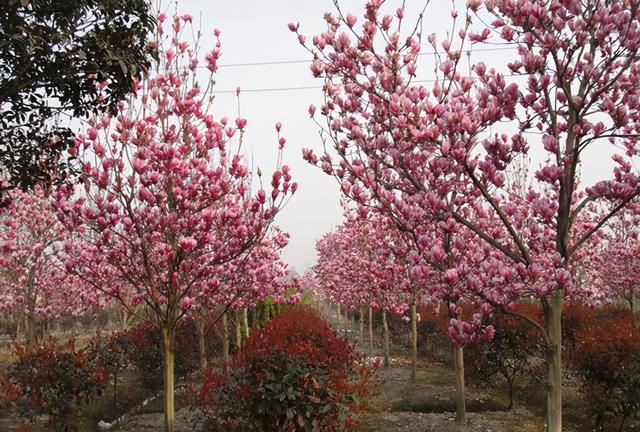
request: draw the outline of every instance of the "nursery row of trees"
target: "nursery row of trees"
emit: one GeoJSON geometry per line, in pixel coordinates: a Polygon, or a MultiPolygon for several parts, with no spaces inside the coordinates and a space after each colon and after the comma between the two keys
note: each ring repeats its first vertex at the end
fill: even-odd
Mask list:
{"type": "MultiPolygon", "coordinates": [[[[288,243],[288,236],[274,224],[275,217],[297,189],[289,167],[281,161],[285,138],[280,135],[282,125],[276,124],[277,148],[272,175],[250,170],[243,160],[243,136],[248,120],[213,114],[212,88],[221,48],[218,29],[213,32],[213,47],[202,54],[202,33],[193,29],[191,15],[175,16],[168,24],[165,14],[159,14],[153,43],[158,55],[145,77],[133,79],[132,94],[113,109],[88,120],[84,131],[76,137],[68,152],[81,163],[80,184],[64,184],[51,191],[37,185],[31,192],[11,191],[10,202],[1,215],[0,244],[0,311],[18,314],[28,345],[38,341],[37,323],[106,307],[116,301],[127,316],[152,325],[162,334],[165,426],[168,432],[173,430],[175,405],[174,400],[175,337],[178,325],[185,316],[194,317],[201,335],[205,330],[205,319],[210,309],[222,310],[219,316],[228,332],[227,310],[242,310],[269,296],[275,303],[296,301],[298,294],[292,288],[287,265],[281,261],[279,252],[288,243]],[[210,74],[205,82],[195,79],[200,63],[210,74]]],[[[96,82],[98,98],[109,93],[108,81],[96,82]]]]}
{"type": "Polygon", "coordinates": [[[456,386],[459,393],[457,421],[465,422],[463,347],[493,337],[494,330],[483,317],[502,310],[532,324],[542,336],[546,368],[547,431],[562,431],[562,314],[567,298],[599,303],[625,298],[634,308],[638,287],[636,270],[639,178],[636,170],[640,129],[640,89],[636,83],[640,69],[640,2],[634,0],[468,1],[466,12],[451,11],[452,29],[443,40],[424,31],[421,14],[417,23],[407,23],[403,6],[386,15],[382,0],[370,0],[360,16],[341,10],[326,15],[327,31],[307,39],[296,23],[289,26],[312,57],[311,73],[323,81],[324,104],[308,111],[321,129],[325,148],[320,154],[305,148],[304,158],[338,181],[346,202],[347,223],[318,242],[319,261],[315,269],[315,283],[326,296],[351,307],[370,306],[388,311],[410,307],[414,327],[416,302],[431,301],[442,303],[450,316],[449,335],[456,345],[456,386]],[[485,43],[513,46],[515,53],[506,65],[478,63],[463,67],[463,53],[485,43]],[[416,79],[421,51],[426,43],[435,54],[436,67],[430,85],[416,79]],[[596,174],[583,161],[612,154],[609,174],[596,174]],[[538,300],[543,313],[537,316],[519,312],[513,308],[518,299],[538,300]],[[524,166],[540,158],[540,166],[529,176],[524,166]],[[476,305],[473,315],[464,315],[462,305],[468,302],[476,305]]]}
{"type": "MultiPolygon", "coordinates": [[[[347,223],[320,242],[314,285],[337,300],[394,311],[409,307],[415,327],[419,301],[441,301],[450,317],[449,335],[456,345],[457,389],[464,395],[463,347],[492,337],[495,329],[483,318],[501,310],[528,322],[542,335],[546,368],[547,431],[562,431],[562,315],[566,298],[599,303],[623,297],[635,308],[637,239],[636,227],[640,181],[636,171],[640,128],[640,0],[491,0],[468,0],[466,11],[451,10],[452,30],[441,40],[424,32],[422,18],[408,24],[403,6],[388,14],[385,0],[368,0],[361,16],[343,11],[336,0],[337,13],[326,13],[327,31],[308,39],[295,23],[288,26],[310,55],[312,74],[323,81],[324,104],[308,110],[322,131],[325,151],[303,150],[304,159],[337,179],[346,202],[347,223]],[[506,65],[475,63],[463,68],[463,53],[482,43],[513,46],[514,55],[506,65]],[[435,53],[436,68],[426,81],[416,79],[424,44],[435,53]],[[585,161],[612,154],[611,170],[594,180],[585,161]],[[515,301],[525,298],[538,301],[543,314],[527,314],[514,309],[515,301]],[[521,168],[535,158],[542,161],[530,178],[521,168]],[[477,305],[471,317],[463,313],[465,303],[477,305]]],[[[126,71],[122,82],[134,92],[126,101],[115,102],[108,79],[120,76],[113,59],[107,62],[113,73],[104,76],[90,73],[89,90],[60,100],[83,103],[77,113],[98,112],[69,146],[69,155],[80,162],[79,185],[64,184],[55,190],[36,188],[33,193],[13,192],[11,205],[2,213],[2,308],[21,311],[28,340],[35,340],[37,315],[56,316],[118,301],[129,315],[150,323],[162,332],[166,431],[173,431],[175,331],[182,318],[214,305],[239,309],[267,295],[282,297],[284,265],[277,258],[288,237],[274,226],[274,218],[298,188],[280,154],[286,141],[276,124],[279,152],[271,176],[250,170],[242,159],[242,143],[247,119],[213,115],[213,79],[221,53],[219,31],[214,31],[214,45],[201,56],[201,33],[191,31],[192,16],[158,17],[156,23],[143,12],[137,25],[123,41],[136,41],[133,63],[146,71],[142,78],[126,71]],[[139,35],[155,23],[158,27],[149,47],[139,35]],[[210,71],[209,80],[198,83],[196,70],[210,71]],[[142,58],[149,50],[158,57],[151,62],[142,58]],[[95,109],[83,102],[94,96],[95,109]]],[[[9,25],[19,60],[22,15],[11,14],[9,25]]],[[[44,154],[36,168],[57,166],[64,145],[55,147],[52,162],[44,154]]],[[[23,125],[30,106],[24,106],[5,120],[23,125]]],[[[1,100],[18,108],[21,92],[1,100]]],[[[464,397],[458,397],[458,420],[464,422],[464,397]]],[[[43,142],[38,134],[28,144],[43,142]]]]}

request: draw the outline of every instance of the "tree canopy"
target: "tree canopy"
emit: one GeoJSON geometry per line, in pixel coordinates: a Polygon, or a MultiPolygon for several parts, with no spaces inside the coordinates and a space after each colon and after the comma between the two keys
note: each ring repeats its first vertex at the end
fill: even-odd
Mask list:
{"type": "Polygon", "coordinates": [[[74,172],[69,157],[64,157],[64,152],[73,142],[74,134],[68,125],[70,117],[80,117],[112,109],[130,91],[133,80],[148,68],[150,57],[154,50],[147,40],[155,22],[145,0],[0,0],[0,152],[1,192],[18,187],[26,190],[37,184],[54,184],[69,180],[74,172]]]}

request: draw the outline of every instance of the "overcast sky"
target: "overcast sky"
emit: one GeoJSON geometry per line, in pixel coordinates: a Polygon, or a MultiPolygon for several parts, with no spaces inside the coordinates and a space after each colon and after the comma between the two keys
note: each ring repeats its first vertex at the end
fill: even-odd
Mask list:
{"type": "MultiPolygon", "coordinates": [[[[216,77],[218,94],[214,113],[216,117],[236,115],[237,105],[234,89],[239,86],[243,91],[240,98],[242,116],[248,119],[245,145],[253,152],[255,164],[267,172],[274,167],[277,144],[274,124],[281,121],[287,142],[284,161],[292,167],[294,179],[300,183],[300,189],[279,217],[278,224],[291,235],[291,241],[284,253],[284,259],[300,273],[315,263],[315,241],[342,221],[342,212],[339,205],[340,193],[336,182],[318,169],[308,165],[301,158],[302,147],[321,148],[317,126],[309,118],[307,109],[311,102],[319,106],[322,99],[321,82],[313,78],[309,70],[309,64],[294,62],[311,58],[287,27],[288,22],[300,23],[302,32],[309,37],[326,30],[323,16],[326,11],[334,11],[332,0],[180,0],[177,6],[178,13],[191,13],[196,23],[201,16],[203,32],[209,37],[213,28],[220,28],[223,54],[219,65],[231,65],[220,69],[216,77]],[[245,65],[251,62],[295,61],[276,65],[245,65]],[[311,87],[315,88],[282,90],[282,88],[311,87]],[[261,89],[277,89],[273,91],[251,91],[261,89]]],[[[427,10],[423,33],[445,35],[451,22],[452,0],[433,0],[427,10]]],[[[483,61],[502,71],[516,51],[503,49],[494,51],[473,50],[471,62],[483,61]]],[[[342,10],[352,12],[362,19],[365,0],[345,0],[340,2],[342,10]]],[[[422,56],[418,71],[419,79],[430,79],[432,68],[429,56],[422,56]]],[[[595,176],[601,172],[606,159],[599,156],[586,162],[595,176]]],[[[407,5],[409,21],[424,5],[423,0],[408,0],[407,5]]],[[[386,4],[391,12],[401,4],[401,0],[388,0],[386,4]]],[[[214,38],[203,39],[203,49],[210,49],[214,38]]],[[[455,4],[463,16],[465,1],[455,0],[455,4]]],[[[423,51],[431,51],[425,46],[423,51]]]]}

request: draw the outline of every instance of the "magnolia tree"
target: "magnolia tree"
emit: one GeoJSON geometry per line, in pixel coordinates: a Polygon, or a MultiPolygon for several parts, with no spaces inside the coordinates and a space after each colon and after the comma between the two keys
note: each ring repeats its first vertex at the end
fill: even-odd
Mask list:
{"type": "MultiPolygon", "coordinates": [[[[338,304],[353,307],[364,305],[369,308],[369,344],[372,351],[372,309],[382,310],[385,364],[389,364],[389,337],[386,316],[387,311],[402,314],[412,305],[412,328],[417,331],[415,308],[415,304],[419,296],[419,291],[416,284],[412,284],[408,275],[404,249],[398,233],[393,225],[372,213],[368,218],[362,213],[359,218],[354,212],[348,212],[346,221],[333,232],[326,235],[317,243],[318,261],[314,267],[316,286],[322,297],[330,299],[338,304]]],[[[417,354],[417,345],[413,343],[414,365],[417,354]]],[[[411,375],[415,378],[415,366],[411,375]]],[[[413,342],[417,340],[413,332],[413,342]]]]}
{"type": "Polygon", "coordinates": [[[280,231],[277,227],[272,227],[270,233],[251,249],[232,261],[220,267],[218,278],[222,288],[206,296],[206,302],[213,305],[223,305],[222,322],[223,362],[227,370],[229,363],[229,327],[228,320],[229,310],[236,310],[236,347],[241,345],[243,326],[245,336],[248,336],[247,308],[255,305],[257,301],[268,298],[277,303],[296,302],[299,297],[290,291],[292,283],[286,279],[290,268],[281,260],[280,252],[289,242],[289,234],[280,231]]]}
{"type": "MultiPolygon", "coordinates": [[[[412,383],[415,379],[417,363],[417,323],[415,306],[421,296],[436,304],[444,304],[447,308],[451,323],[449,334],[454,346],[453,354],[457,394],[457,420],[462,423],[466,421],[465,387],[463,349],[464,345],[492,337],[493,327],[484,325],[483,313],[464,316],[462,303],[478,302],[478,312],[489,313],[493,308],[469,290],[481,280],[484,289],[496,283],[496,275],[485,270],[487,260],[494,260],[491,247],[478,241],[467,231],[457,231],[454,219],[438,221],[414,210],[414,214],[420,214],[420,218],[415,218],[408,224],[401,225],[404,235],[390,219],[381,217],[383,209],[365,213],[361,208],[359,219],[350,219],[318,244],[319,259],[316,273],[328,276],[327,291],[341,303],[349,305],[365,303],[374,307],[382,305],[398,308],[397,299],[402,298],[402,305],[411,305],[412,349],[412,383]]],[[[392,204],[385,207],[384,212],[396,219],[400,219],[399,211],[405,211],[410,204],[398,202],[402,207],[392,204]]]]}
{"type": "Polygon", "coordinates": [[[100,303],[99,293],[87,292],[79,279],[66,273],[64,266],[65,255],[64,242],[67,237],[64,226],[58,221],[50,199],[41,189],[37,188],[30,194],[16,190],[11,193],[11,204],[3,211],[0,229],[0,310],[15,313],[18,320],[18,329],[23,328],[27,344],[36,342],[39,334],[38,326],[47,321],[65,315],[78,315],[88,306],[100,303]]]}
{"type": "Polygon", "coordinates": [[[640,252],[640,243],[638,227],[640,220],[637,205],[633,205],[632,207],[621,212],[609,222],[609,229],[603,237],[602,246],[598,250],[597,259],[594,260],[600,271],[595,270],[593,266],[586,269],[585,273],[593,275],[594,283],[607,289],[597,291],[594,296],[596,301],[601,299],[604,290],[606,300],[616,300],[626,302],[634,313],[638,313],[638,296],[640,296],[640,252]]]}
{"type": "MultiPolygon", "coordinates": [[[[437,69],[433,85],[428,87],[415,81],[418,55],[422,46],[420,24],[413,33],[400,33],[405,9],[399,8],[393,16],[381,13],[382,0],[369,0],[361,25],[353,14],[326,14],[328,29],[308,43],[302,34],[297,36],[313,55],[312,74],[325,80],[324,91],[326,100],[319,111],[327,121],[324,135],[338,151],[317,156],[310,150],[303,151],[306,159],[343,181],[343,187],[355,201],[395,214],[396,223],[419,236],[423,221],[454,221],[456,232],[466,232],[492,249],[491,259],[482,261],[483,271],[497,282],[486,286],[481,278],[467,278],[466,289],[480,297],[487,306],[508,309],[513,299],[532,295],[540,300],[544,312],[542,321],[524,316],[541,331],[546,342],[547,384],[547,430],[557,432],[562,430],[561,316],[565,297],[577,295],[573,280],[582,251],[607,222],[636,198],[640,190],[634,166],[640,117],[638,84],[640,36],[638,25],[640,0],[541,1],[492,0],[485,5],[495,21],[475,33],[471,29],[474,13],[483,6],[480,0],[469,1],[466,15],[458,27],[458,12],[452,11],[454,30],[440,44],[432,34],[426,40],[436,52],[437,69]],[[525,78],[522,87],[495,69],[479,62],[471,67],[472,75],[467,77],[460,66],[461,51],[469,43],[495,43],[494,38],[518,49],[506,67],[511,75],[525,78]],[[509,169],[523,157],[544,154],[546,158],[523,195],[509,189],[505,180],[509,169]],[[592,152],[614,152],[612,173],[599,182],[579,182],[578,173],[588,174],[583,161],[592,152]]],[[[290,29],[298,34],[298,25],[291,24],[290,29]]]]}
{"type": "MultiPolygon", "coordinates": [[[[160,15],[157,36],[159,60],[152,74],[135,85],[135,93],[129,101],[120,105],[116,113],[92,120],[86,133],[77,137],[77,153],[83,164],[84,190],[72,194],[62,189],[56,196],[59,216],[77,239],[85,245],[81,252],[66,261],[67,269],[82,279],[94,290],[119,300],[133,313],[161,329],[164,349],[164,396],[165,430],[171,432],[174,426],[174,346],[176,326],[193,305],[228,288],[220,278],[220,268],[246,254],[262,241],[279,209],[297,188],[286,165],[279,165],[266,186],[258,172],[258,191],[252,190],[251,173],[243,163],[241,153],[242,135],[248,121],[243,118],[230,119],[212,114],[212,87],[220,52],[220,41],[204,57],[204,66],[213,75],[201,86],[196,79],[196,71],[199,66],[199,36],[192,46],[184,37],[192,35],[190,15],[176,16],[167,35],[163,29],[164,15],[160,15]],[[135,295],[124,297],[120,295],[126,286],[135,289],[135,295]]],[[[279,146],[284,147],[285,139],[280,137],[279,146]]]]}

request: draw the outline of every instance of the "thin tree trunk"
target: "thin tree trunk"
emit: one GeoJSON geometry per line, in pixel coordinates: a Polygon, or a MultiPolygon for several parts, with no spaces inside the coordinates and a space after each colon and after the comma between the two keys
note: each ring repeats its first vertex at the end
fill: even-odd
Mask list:
{"type": "Polygon", "coordinates": [[[248,312],[247,307],[243,307],[245,308],[242,308],[242,317],[243,323],[244,335],[243,335],[245,339],[249,337],[250,331],[248,320],[248,312]]]}
{"type": "Polygon", "coordinates": [[[123,331],[127,330],[127,329],[129,325],[130,316],[127,310],[123,307],[121,307],[120,310],[121,330],[123,331]]]}
{"type": "Polygon", "coordinates": [[[114,372],[113,383],[114,383],[113,400],[113,404],[114,410],[117,410],[117,391],[118,377],[118,373],[119,369],[117,367],[114,372]]]}
{"type": "Polygon", "coordinates": [[[167,326],[163,326],[162,331],[163,336],[164,358],[164,410],[165,432],[174,432],[175,413],[174,392],[174,360],[175,328],[167,326]]]}
{"type": "Polygon", "coordinates": [[[222,334],[223,354],[223,367],[225,375],[228,374],[230,361],[229,360],[229,330],[227,313],[226,311],[222,316],[223,336],[222,334]]]}
{"type": "Polygon", "coordinates": [[[38,338],[37,337],[35,318],[31,312],[28,312],[25,318],[25,328],[26,344],[31,345],[36,343],[38,338]]]}
{"type": "Polygon", "coordinates": [[[389,330],[386,313],[386,310],[383,310],[382,313],[383,335],[384,343],[384,366],[389,368],[390,364],[389,340],[389,330]]]}
{"type": "Polygon", "coordinates": [[[241,312],[239,309],[236,313],[236,324],[235,328],[236,344],[236,348],[239,352],[242,346],[242,331],[241,316],[241,312]]]}
{"type": "Polygon", "coordinates": [[[97,313],[96,316],[95,326],[96,338],[97,341],[100,342],[102,333],[102,321],[99,313],[97,313]]]}
{"type": "Polygon", "coordinates": [[[619,432],[623,432],[625,423],[627,418],[627,416],[625,415],[623,415],[618,431],[619,432]]]}
{"type": "Polygon", "coordinates": [[[249,312],[251,319],[251,330],[256,330],[254,329],[258,328],[258,322],[257,324],[258,318],[257,309],[256,311],[257,306],[255,306],[251,308],[249,312]]]}
{"type": "Polygon", "coordinates": [[[546,410],[547,432],[562,432],[562,372],[561,351],[562,343],[561,320],[564,298],[562,289],[556,289],[552,294],[551,298],[544,309],[547,330],[550,346],[548,346],[546,352],[547,374],[547,406],[546,410]]]}
{"type": "Polygon", "coordinates": [[[455,379],[456,381],[456,423],[461,424],[461,425],[466,423],[466,412],[465,389],[464,364],[464,355],[463,346],[456,344],[453,345],[455,379]]]}
{"type": "Polygon", "coordinates": [[[351,325],[349,315],[349,309],[345,307],[344,313],[344,317],[343,330],[345,339],[347,336],[348,338],[348,334],[347,327],[351,325]]]}
{"type": "Polygon", "coordinates": [[[372,309],[369,305],[368,312],[368,326],[369,346],[370,356],[372,356],[372,358],[374,354],[373,337],[373,314],[372,309]]]}
{"type": "Polygon", "coordinates": [[[414,300],[411,306],[411,332],[412,338],[411,361],[411,383],[414,384],[416,383],[417,369],[417,322],[416,301],[414,300]]]}
{"type": "Polygon", "coordinates": [[[200,366],[203,370],[207,365],[207,357],[205,335],[205,320],[204,313],[197,313],[197,320],[197,324],[196,324],[198,336],[199,348],[200,366]]]}
{"type": "Polygon", "coordinates": [[[515,377],[511,376],[513,377],[507,379],[508,389],[509,403],[508,408],[509,412],[513,407],[514,397],[513,398],[514,391],[514,381],[515,377]]]}
{"type": "Polygon", "coordinates": [[[18,341],[19,342],[23,332],[23,324],[22,316],[21,318],[17,312],[15,317],[16,323],[16,341],[18,341]]]}
{"type": "Polygon", "coordinates": [[[360,341],[364,341],[364,326],[365,310],[365,306],[361,304],[359,314],[359,330],[360,334],[359,337],[360,341]]]}
{"type": "Polygon", "coordinates": [[[336,322],[337,328],[339,331],[342,321],[341,308],[339,303],[337,303],[336,306],[336,322]]]}

